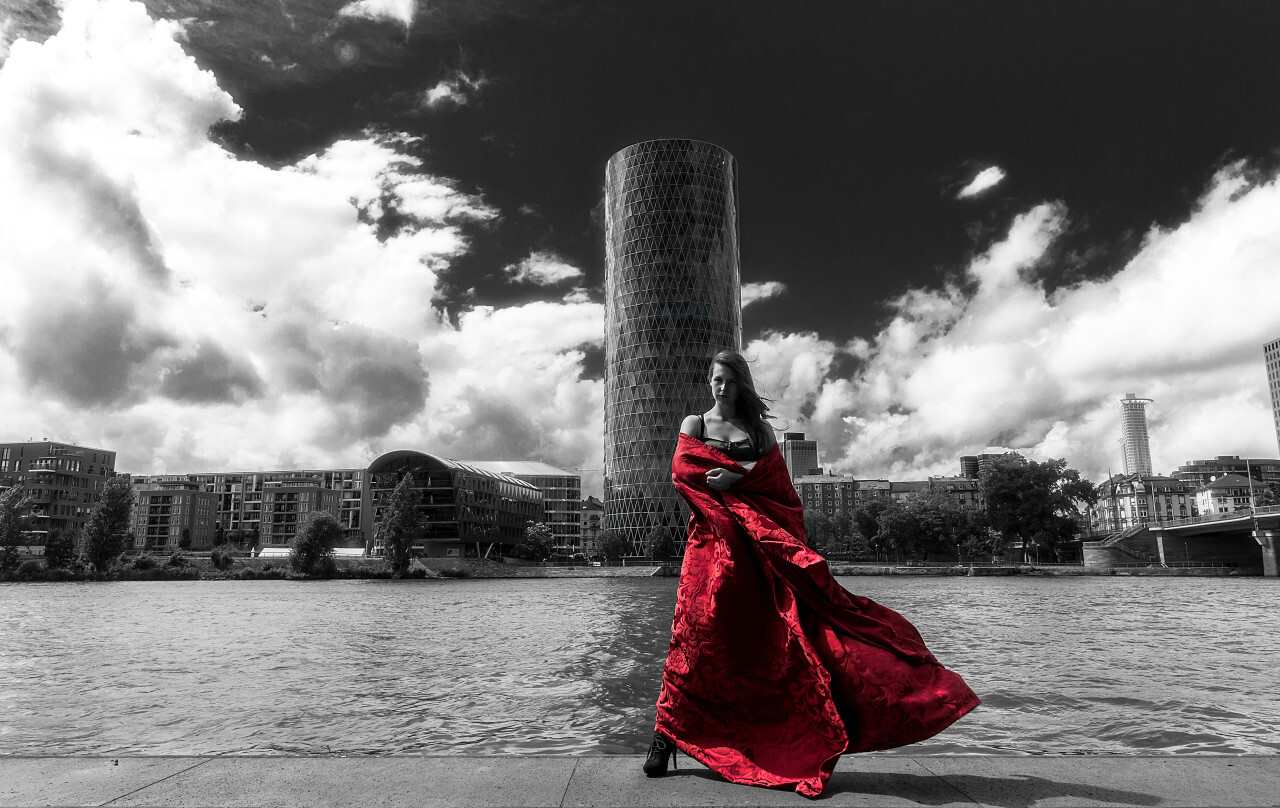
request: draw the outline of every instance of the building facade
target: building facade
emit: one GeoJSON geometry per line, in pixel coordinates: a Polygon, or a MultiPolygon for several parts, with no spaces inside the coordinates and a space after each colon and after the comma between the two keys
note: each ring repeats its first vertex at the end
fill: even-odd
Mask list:
{"type": "Polygon", "coordinates": [[[599,539],[603,526],[604,502],[590,495],[582,502],[581,511],[581,527],[582,531],[581,552],[589,557],[599,554],[599,539]]]}
{"type": "Polygon", "coordinates": [[[1005,456],[1006,453],[985,453],[977,455],[960,457],[960,477],[975,479],[980,478],[981,474],[993,460],[1005,456]]]}
{"type": "Polygon", "coordinates": [[[741,349],[740,287],[737,166],[733,156],[720,147],[699,141],[674,139],[643,142],[622,149],[608,160],[605,175],[606,250],[604,484],[607,527],[618,530],[631,541],[634,554],[644,553],[644,540],[654,527],[684,528],[688,509],[670,483],[670,463],[683,417],[708,408],[707,377],[711,358],[721,349],[741,349]]]}
{"type": "Polygon", "coordinates": [[[798,475],[793,481],[801,501],[806,511],[816,511],[833,518],[852,516],[869,502],[873,500],[888,501],[893,484],[889,480],[867,479],[856,479],[850,475],[798,475]]]}
{"type": "Polygon", "coordinates": [[[327,511],[336,519],[340,516],[341,493],[324,487],[319,476],[311,479],[296,477],[287,480],[264,483],[262,492],[260,518],[260,544],[263,548],[289,546],[296,534],[298,525],[310,512],[327,511]]]}
{"type": "Polygon", "coordinates": [[[527,523],[540,521],[545,514],[542,491],[522,480],[465,463],[409,450],[398,450],[382,455],[371,464],[367,471],[371,504],[370,550],[378,556],[384,550],[376,540],[377,526],[391,494],[403,476],[411,473],[425,527],[421,540],[414,544],[413,551],[429,558],[501,555],[523,541],[527,523]]]}
{"type": "Polygon", "coordinates": [[[1223,475],[1232,474],[1251,477],[1256,481],[1272,486],[1280,493],[1280,459],[1250,458],[1242,458],[1238,456],[1219,456],[1213,459],[1189,460],[1172,475],[1199,490],[1223,475]]]}
{"type": "Polygon", "coordinates": [[[1138,526],[1200,516],[1195,486],[1174,477],[1151,475],[1126,474],[1114,476],[1097,487],[1098,502],[1087,510],[1087,516],[1090,532],[1096,534],[1119,531],[1138,526]]]}
{"type": "Polygon", "coordinates": [[[198,484],[189,482],[173,482],[139,488],[136,484],[133,517],[134,549],[139,552],[167,552],[181,548],[196,551],[210,550],[214,546],[217,517],[217,497],[212,493],[199,490],[198,484]]]}
{"type": "Polygon", "coordinates": [[[1239,474],[1230,473],[1218,477],[1196,490],[1196,501],[1200,513],[1219,515],[1252,508],[1250,479],[1239,474]]]}
{"type": "Polygon", "coordinates": [[[115,475],[116,452],[112,451],[45,440],[37,442],[0,443],[0,489],[20,485],[32,492],[33,500],[29,529],[33,544],[43,544],[48,533],[55,530],[79,533],[87,522],[91,509],[99,500],[106,481],[115,475]]]}
{"type": "Polygon", "coordinates": [[[1122,410],[1121,423],[1121,442],[1123,450],[1125,475],[1153,475],[1149,439],[1145,409],[1147,404],[1152,403],[1152,399],[1142,398],[1133,393],[1127,393],[1120,402],[1122,410]]]}
{"type": "Polygon", "coordinates": [[[258,545],[264,532],[264,498],[268,486],[291,483],[307,485],[318,484],[320,488],[338,493],[339,506],[335,514],[344,531],[343,545],[347,547],[364,547],[367,539],[365,528],[369,504],[365,483],[366,471],[362,469],[304,469],[299,470],[245,471],[134,476],[133,484],[136,491],[165,484],[187,482],[199,484],[199,490],[216,494],[218,521],[221,531],[235,543],[245,545],[258,545]]]}
{"type": "Polygon", "coordinates": [[[466,461],[470,466],[510,476],[528,483],[539,489],[543,496],[543,516],[537,520],[547,525],[553,532],[556,553],[570,555],[582,551],[582,523],[581,476],[539,461],[466,461]]]}
{"type": "Polygon", "coordinates": [[[780,446],[781,451],[790,475],[794,479],[800,476],[821,475],[822,471],[819,461],[817,441],[805,439],[805,433],[784,433],[780,446]]]}
{"type": "Polygon", "coordinates": [[[1264,357],[1270,400],[1273,411],[1273,422],[1276,434],[1278,451],[1280,448],[1280,339],[1264,344],[1264,357]]]}

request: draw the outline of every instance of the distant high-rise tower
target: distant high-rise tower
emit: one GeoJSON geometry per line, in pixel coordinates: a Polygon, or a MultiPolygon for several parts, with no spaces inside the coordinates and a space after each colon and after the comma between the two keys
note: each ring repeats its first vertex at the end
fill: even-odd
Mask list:
{"type": "Polygon", "coordinates": [[[790,474],[793,478],[801,475],[821,474],[816,441],[805,439],[805,433],[784,433],[780,448],[790,474]]]}
{"type": "Polygon", "coordinates": [[[1266,367],[1268,384],[1278,447],[1280,447],[1280,338],[1264,345],[1264,355],[1266,367]]]}
{"type": "Polygon", "coordinates": [[[711,404],[707,383],[710,360],[721,349],[741,350],[740,283],[736,160],[725,150],[712,144],[691,140],[656,140],[632,145],[612,155],[606,167],[605,393],[605,525],[629,538],[636,553],[653,527],[667,527],[681,541],[689,510],[670,482],[670,463],[683,417],[705,411],[711,404]]]}
{"type": "Polygon", "coordinates": [[[1152,399],[1142,398],[1133,393],[1126,393],[1124,398],[1120,401],[1122,409],[1121,440],[1123,446],[1125,474],[1138,474],[1153,475],[1145,408],[1148,403],[1152,403],[1152,399]]]}

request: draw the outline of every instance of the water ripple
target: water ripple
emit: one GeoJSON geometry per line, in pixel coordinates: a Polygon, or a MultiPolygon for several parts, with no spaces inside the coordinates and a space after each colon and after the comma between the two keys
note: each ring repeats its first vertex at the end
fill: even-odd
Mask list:
{"type": "MultiPolygon", "coordinates": [[[[553,754],[635,754],[646,748],[669,634],[676,582],[670,579],[446,580],[423,581],[232,582],[0,585],[0,754],[553,754]]],[[[984,706],[935,739],[900,750],[917,754],[1275,754],[1280,752],[1280,707],[1271,681],[1280,627],[1280,582],[1269,579],[858,578],[842,579],[849,588],[899,610],[915,623],[939,658],[963,675],[983,699],[984,706]]]]}

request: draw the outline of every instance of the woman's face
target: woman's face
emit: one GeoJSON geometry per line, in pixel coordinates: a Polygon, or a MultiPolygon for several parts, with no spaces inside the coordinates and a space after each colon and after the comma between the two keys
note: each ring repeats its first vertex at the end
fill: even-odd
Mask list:
{"type": "Polygon", "coordinates": [[[713,368],[710,384],[712,394],[717,403],[732,404],[736,403],[739,393],[739,384],[734,370],[726,365],[716,363],[713,368]]]}

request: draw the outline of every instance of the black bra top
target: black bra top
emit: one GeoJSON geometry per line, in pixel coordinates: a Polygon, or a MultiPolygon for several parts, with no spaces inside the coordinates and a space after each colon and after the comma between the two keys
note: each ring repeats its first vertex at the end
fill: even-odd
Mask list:
{"type": "Polygon", "coordinates": [[[702,442],[720,451],[736,462],[748,462],[762,460],[763,454],[754,446],[750,437],[737,441],[727,441],[706,437],[705,421],[702,415],[698,415],[701,424],[702,442]]]}

